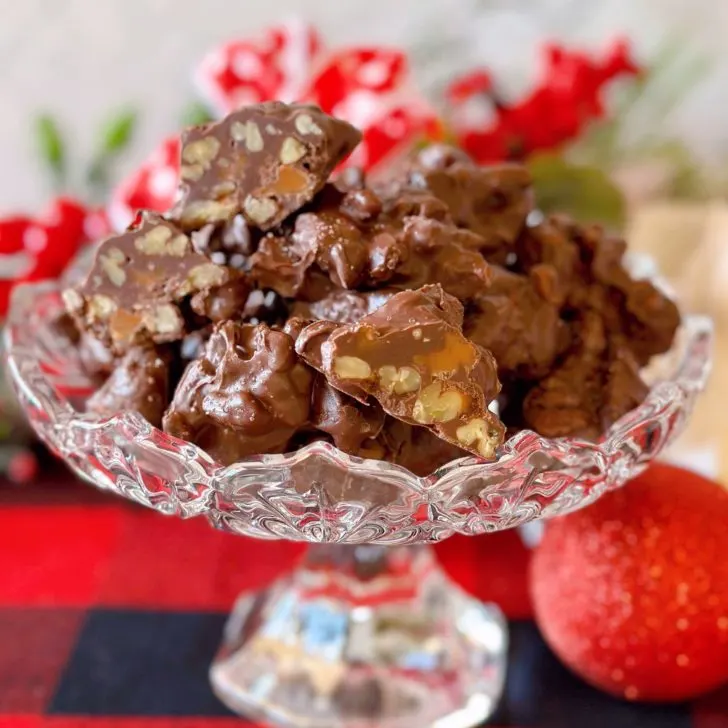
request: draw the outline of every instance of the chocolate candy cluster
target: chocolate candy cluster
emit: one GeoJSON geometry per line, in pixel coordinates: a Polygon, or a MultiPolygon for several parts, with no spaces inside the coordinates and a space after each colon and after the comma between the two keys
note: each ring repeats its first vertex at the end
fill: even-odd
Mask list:
{"type": "Polygon", "coordinates": [[[545,436],[598,439],[613,422],[640,403],[647,392],[639,368],[670,347],[680,319],[676,306],[649,282],[632,280],[621,263],[626,245],[596,226],[586,227],[562,218],[543,219],[534,208],[528,172],[517,164],[480,168],[459,151],[439,145],[425,148],[385,179],[370,183],[356,170],[329,178],[361,138],[356,129],[311,107],[273,102],[240,109],[220,122],[188,130],[182,140],[182,187],[177,205],[164,216],[142,211],[128,230],[101,243],[87,279],[64,293],[65,304],[79,331],[79,354],[91,372],[108,376],[86,406],[102,416],[133,409],[170,434],[195,443],[224,465],[254,454],[286,452],[315,440],[327,440],[350,454],[389,460],[422,475],[465,453],[492,460],[508,429],[531,428],[545,436]]]}

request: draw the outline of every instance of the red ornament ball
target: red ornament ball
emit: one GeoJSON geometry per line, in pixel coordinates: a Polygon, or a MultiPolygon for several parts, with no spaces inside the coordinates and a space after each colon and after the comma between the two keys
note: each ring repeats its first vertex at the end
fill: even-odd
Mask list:
{"type": "Polygon", "coordinates": [[[591,506],[549,523],[531,564],[530,586],[537,622],[546,641],[563,662],[586,681],[614,695],[631,700],[656,701],[680,701],[694,697],[728,681],[728,493],[717,484],[691,472],[667,465],[655,465],[625,487],[606,495],[591,506]]]}

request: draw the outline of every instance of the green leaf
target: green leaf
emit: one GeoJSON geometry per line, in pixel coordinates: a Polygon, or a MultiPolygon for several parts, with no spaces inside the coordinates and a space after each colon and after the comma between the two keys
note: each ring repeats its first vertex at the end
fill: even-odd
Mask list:
{"type": "Polygon", "coordinates": [[[56,121],[50,114],[40,114],[35,121],[35,134],[37,147],[42,160],[53,176],[57,184],[61,183],[65,174],[66,160],[66,149],[62,134],[56,121]]]}
{"type": "Polygon", "coordinates": [[[86,172],[86,181],[90,189],[90,194],[93,199],[103,199],[108,189],[111,169],[114,161],[130,144],[138,122],[138,115],[136,111],[128,107],[119,111],[105,122],[100,129],[97,145],[97,149],[86,172]]]}
{"type": "Polygon", "coordinates": [[[184,110],[182,114],[182,126],[196,126],[204,124],[214,120],[214,119],[209,110],[205,105],[199,102],[191,102],[184,110]]]}
{"type": "Polygon", "coordinates": [[[124,109],[106,122],[103,126],[101,132],[98,157],[103,157],[116,156],[126,148],[132,139],[137,123],[138,117],[137,112],[132,109],[124,109]]]}
{"type": "Polygon", "coordinates": [[[609,227],[621,227],[625,221],[625,201],[620,191],[604,172],[597,168],[572,164],[557,155],[537,155],[529,160],[528,165],[533,176],[537,207],[545,213],[564,212],[581,222],[599,222],[609,227]]]}

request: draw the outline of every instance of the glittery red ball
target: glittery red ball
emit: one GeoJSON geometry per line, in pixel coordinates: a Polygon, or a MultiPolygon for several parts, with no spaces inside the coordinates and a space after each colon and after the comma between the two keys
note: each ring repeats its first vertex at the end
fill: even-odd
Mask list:
{"type": "Polygon", "coordinates": [[[550,522],[532,561],[530,586],[537,620],[546,641],[563,662],[587,681],[611,693],[631,700],[678,701],[696,696],[728,681],[728,493],[716,484],[693,473],[667,465],[656,465],[620,490],[607,495],[590,507],[550,522]]]}

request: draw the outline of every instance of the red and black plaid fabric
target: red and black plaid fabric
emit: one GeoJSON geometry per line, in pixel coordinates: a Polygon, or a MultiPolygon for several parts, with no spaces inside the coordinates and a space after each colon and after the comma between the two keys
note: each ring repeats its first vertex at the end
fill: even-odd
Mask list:
{"type": "MultiPolygon", "coordinates": [[[[235,597],[243,590],[260,588],[291,565],[301,552],[300,546],[279,542],[255,541],[217,533],[201,519],[186,522],[164,517],[71,482],[69,475],[55,475],[22,490],[0,485],[0,728],[236,728],[247,723],[233,716],[211,695],[206,672],[220,641],[223,624],[235,597]]],[[[649,707],[629,705],[602,695],[566,671],[547,649],[530,618],[525,576],[529,554],[515,533],[507,533],[479,538],[453,538],[436,547],[443,564],[455,579],[480,598],[497,601],[511,619],[511,653],[505,698],[490,725],[553,728],[728,728],[728,688],[689,705],[649,707]]]]}

